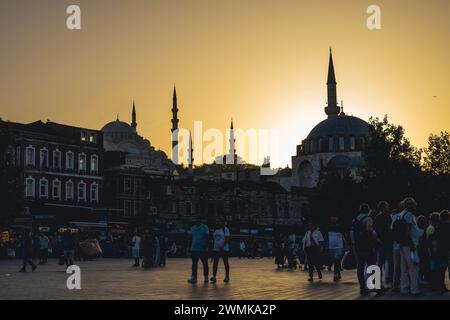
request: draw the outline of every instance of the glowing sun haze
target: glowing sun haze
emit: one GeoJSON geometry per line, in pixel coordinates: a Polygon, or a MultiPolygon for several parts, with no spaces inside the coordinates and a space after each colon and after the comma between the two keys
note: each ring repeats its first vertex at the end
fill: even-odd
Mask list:
{"type": "Polygon", "coordinates": [[[11,121],[30,122],[40,119],[99,129],[119,114],[121,120],[130,122],[132,99],[136,100],[138,131],[154,145],[170,154],[170,111],[173,83],[177,86],[180,126],[192,130],[194,120],[203,120],[203,128],[218,128],[225,131],[233,116],[235,128],[280,129],[280,166],[288,165],[296,147],[317,122],[325,119],[326,86],[328,47],[332,46],[338,87],[338,100],[344,100],[345,112],[367,120],[371,116],[389,115],[390,120],[405,127],[407,135],[417,147],[425,147],[428,134],[450,129],[450,94],[448,88],[450,77],[450,0],[417,0],[375,1],[381,8],[382,30],[371,31],[366,28],[367,8],[373,1],[351,0],[332,1],[316,0],[95,0],[38,0],[34,1],[4,0],[0,2],[0,64],[0,117],[11,121]],[[66,7],[71,4],[80,5],[82,15],[82,30],[70,32],[66,27],[66,7]]]}

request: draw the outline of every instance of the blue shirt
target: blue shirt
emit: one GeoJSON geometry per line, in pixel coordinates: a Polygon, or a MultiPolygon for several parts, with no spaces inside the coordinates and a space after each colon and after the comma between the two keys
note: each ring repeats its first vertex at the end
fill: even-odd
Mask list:
{"type": "Polygon", "coordinates": [[[202,225],[195,225],[191,227],[190,232],[192,239],[191,251],[207,251],[207,239],[209,232],[209,228],[204,224],[200,224],[202,225]]]}

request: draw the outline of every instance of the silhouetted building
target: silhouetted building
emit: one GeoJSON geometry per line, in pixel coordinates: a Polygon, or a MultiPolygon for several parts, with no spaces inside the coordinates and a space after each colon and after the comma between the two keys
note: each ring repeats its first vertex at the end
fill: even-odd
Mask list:
{"type": "Polygon", "coordinates": [[[343,110],[343,106],[338,106],[337,102],[336,85],[336,81],[332,54],[330,50],[327,86],[328,102],[325,111],[327,118],[315,126],[311,131],[307,137],[297,148],[296,155],[292,157],[292,185],[307,188],[313,188],[317,186],[322,171],[333,170],[344,171],[349,170],[351,175],[357,180],[359,176],[358,171],[364,164],[362,154],[364,144],[369,134],[369,128],[367,123],[362,119],[352,116],[346,115],[343,110]]]}
{"type": "Polygon", "coordinates": [[[11,129],[15,137],[15,144],[13,148],[15,163],[23,171],[24,197],[24,214],[33,218],[35,224],[65,224],[74,218],[79,219],[94,219],[101,210],[99,204],[102,199],[103,173],[103,133],[96,130],[70,126],[49,121],[45,122],[37,121],[29,124],[25,124],[1,121],[0,124],[11,129]]]}

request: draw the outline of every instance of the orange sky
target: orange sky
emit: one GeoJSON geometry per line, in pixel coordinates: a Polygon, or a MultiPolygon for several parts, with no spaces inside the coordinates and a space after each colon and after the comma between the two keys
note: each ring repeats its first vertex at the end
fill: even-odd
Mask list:
{"type": "Polygon", "coordinates": [[[30,122],[40,119],[99,129],[120,114],[121,120],[130,121],[132,99],[136,100],[139,133],[148,138],[155,147],[170,152],[170,110],[173,82],[177,85],[181,127],[192,129],[194,120],[203,120],[203,128],[228,128],[231,116],[238,128],[279,129],[281,141],[279,166],[289,164],[296,147],[317,122],[325,118],[327,57],[329,45],[333,47],[339,100],[344,100],[345,112],[366,119],[387,114],[394,123],[405,125],[407,135],[417,147],[425,147],[428,134],[450,129],[450,0],[408,0],[383,1],[343,0],[339,1],[309,0],[73,0],[2,0],[0,4],[0,89],[0,117],[11,121],[30,122]],[[66,6],[77,3],[82,9],[82,31],[66,30],[66,6]],[[382,15],[382,30],[370,32],[366,27],[366,8],[372,4],[379,4],[382,15]]]}

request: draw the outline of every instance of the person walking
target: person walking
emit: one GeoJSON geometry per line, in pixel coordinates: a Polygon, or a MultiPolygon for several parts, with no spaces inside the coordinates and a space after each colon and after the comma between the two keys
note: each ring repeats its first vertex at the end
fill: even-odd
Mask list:
{"type": "Polygon", "coordinates": [[[353,221],[352,225],[351,236],[353,248],[355,254],[357,265],[357,275],[360,288],[360,295],[367,295],[369,292],[366,283],[365,271],[367,266],[374,265],[376,264],[375,243],[380,242],[373,227],[373,219],[369,216],[370,208],[368,204],[360,204],[359,213],[353,221]]]}
{"type": "Polygon", "coordinates": [[[27,232],[25,232],[23,236],[23,265],[19,272],[27,272],[26,268],[28,264],[30,264],[33,272],[35,271],[37,267],[33,262],[33,235],[31,231],[27,232]]]}
{"type": "Polygon", "coordinates": [[[194,284],[197,282],[197,273],[198,263],[199,259],[202,263],[203,267],[204,282],[207,283],[209,282],[208,252],[208,242],[209,230],[208,226],[204,224],[198,220],[193,225],[190,230],[191,253],[192,263],[192,271],[191,278],[187,280],[189,283],[194,284]]]}
{"type": "Polygon", "coordinates": [[[48,254],[50,241],[48,237],[45,234],[41,233],[39,237],[39,249],[40,259],[39,264],[46,264],[48,259],[48,254]]]}
{"type": "Polygon", "coordinates": [[[323,248],[324,239],[322,234],[319,229],[317,224],[312,221],[309,225],[309,229],[306,233],[303,239],[303,248],[305,251],[307,258],[308,267],[309,275],[308,281],[312,282],[313,278],[314,268],[317,271],[319,279],[322,279],[322,276],[320,264],[320,258],[323,248]]]}
{"type": "Polygon", "coordinates": [[[450,212],[447,210],[443,210],[440,214],[440,222],[435,232],[435,237],[437,245],[437,252],[436,256],[437,266],[436,275],[435,290],[442,294],[443,294],[449,291],[446,287],[445,282],[445,276],[446,270],[449,266],[450,252],[450,212]]]}
{"type": "Polygon", "coordinates": [[[296,239],[296,235],[294,231],[292,231],[289,235],[287,239],[286,250],[287,248],[286,252],[288,264],[288,268],[291,269],[295,268],[296,267],[295,258],[295,253],[296,239]]]}
{"type": "MultiPolygon", "coordinates": [[[[393,264],[393,275],[391,291],[394,292],[400,292],[401,265],[400,244],[396,241],[392,234],[393,264]]],[[[400,202],[399,209],[395,209],[391,215],[392,220],[391,231],[392,232],[394,222],[402,218],[402,211],[404,210],[403,203],[404,202],[400,202]]]]}
{"type": "Polygon", "coordinates": [[[246,254],[246,245],[244,240],[241,240],[239,246],[240,253],[239,258],[244,258],[246,254]]]}
{"type": "Polygon", "coordinates": [[[216,277],[218,269],[219,260],[222,258],[224,264],[225,270],[225,277],[223,281],[227,284],[230,280],[230,268],[228,259],[229,257],[229,242],[230,234],[229,230],[226,225],[226,222],[222,222],[222,223],[218,225],[213,235],[214,240],[213,251],[213,277],[209,280],[213,283],[216,283],[216,277]]]}
{"type": "Polygon", "coordinates": [[[405,208],[400,215],[400,219],[393,222],[393,234],[395,239],[400,245],[401,269],[400,290],[402,294],[407,295],[419,296],[421,293],[419,289],[419,259],[417,251],[419,239],[422,235],[423,231],[418,226],[414,212],[416,211],[417,205],[416,201],[413,198],[409,197],[403,201],[405,208]]]}
{"type": "Polygon", "coordinates": [[[334,276],[333,280],[336,282],[341,280],[341,260],[343,256],[344,248],[345,244],[343,231],[340,226],[338,222],[338,217],[331,217],[330,224],[327,235],[327,247],[331,260],[333,266],[334,276]]]}
{"type": "Polygon", "coordinates": [[[393,272],[393,244],[391,227],[392,223],[392,218],[390,214],[390,210],[388,202],[384,201],[380,201],[377,206],[377,210],[378,212],[374,220],[374,229],[381,243],[377,250],[377,264],[384,275],[384,279],[386,284],[392,286],[393,272]]]}
{"type": "Polygon", "coordinates": [[[64,234],[62,238],[63,249],[64,255],[64,259],[67,267],[74,264],[75,244],[75,239],[71,232],[71,230],[67,229],[64,234]]]}
{"type": "Polygon", "coordinates": [[[131,241],[131,245],[132,257],[134,260],[133,268],[134,267],[139,267],[140,265],[140,256],[141,238],[136,230],[133,236],[131,241]]]}

